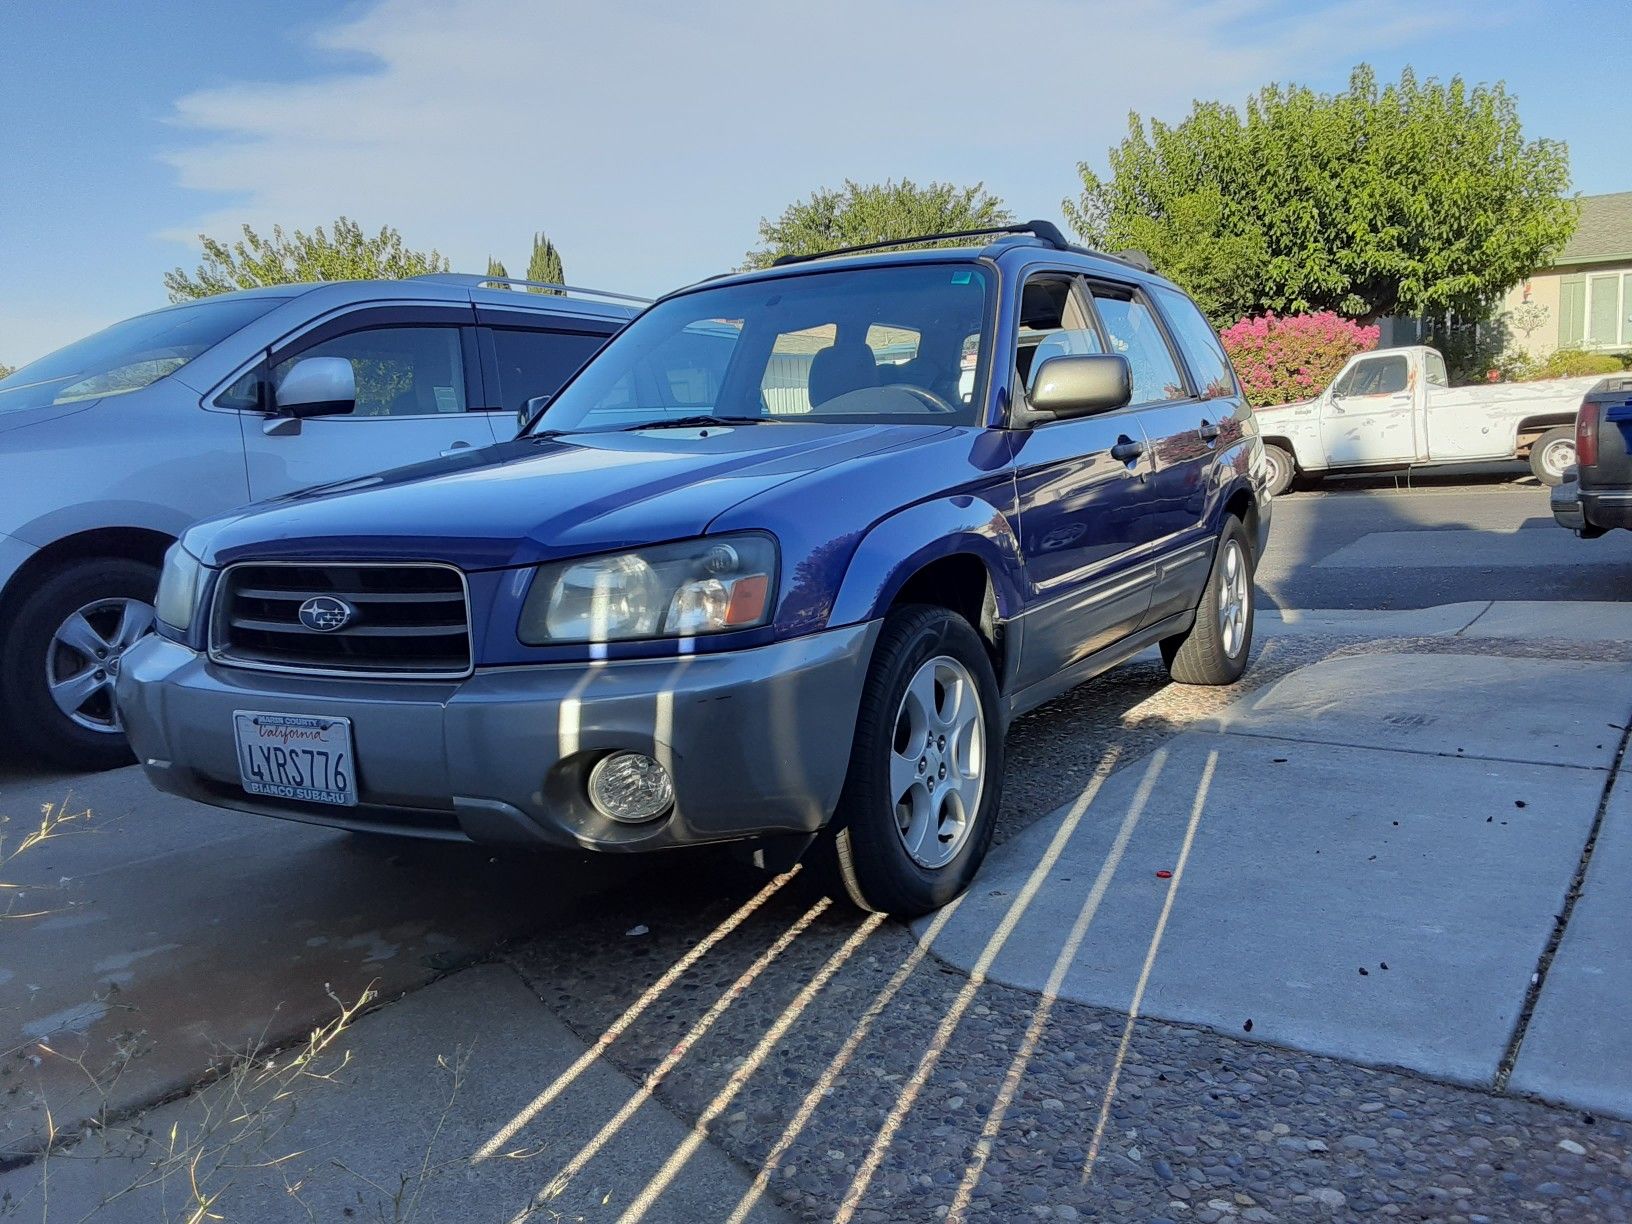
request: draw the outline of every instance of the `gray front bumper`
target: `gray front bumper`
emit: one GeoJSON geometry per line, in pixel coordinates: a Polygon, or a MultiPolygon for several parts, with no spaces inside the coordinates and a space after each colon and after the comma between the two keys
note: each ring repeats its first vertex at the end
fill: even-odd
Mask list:
{"type": "Polygon", "coordinates": [[[603,850],[645,850],[770,834],[814,832],[834,811],[847,769],[859,699],[878,625],[874,621],[758,648],[681,658],[491,669],[454,683],[332,679],[224,668],[192,650],[153,634],[124,657],[116,695],[137,758],[158,788],[213,805],[339,827],[493,844],[575,846],[603,850]],[[359,806],[346,809],[249,795],[241,789],[233,732],[233,710],[341,716],[352,720],[359,806]],[[616,748],[643,751],[665,763],[673,777],[678,800],[669,814],[645,825],[622,825],[602,817],[588,802],[584,785],[594,761],[616,748]]]}

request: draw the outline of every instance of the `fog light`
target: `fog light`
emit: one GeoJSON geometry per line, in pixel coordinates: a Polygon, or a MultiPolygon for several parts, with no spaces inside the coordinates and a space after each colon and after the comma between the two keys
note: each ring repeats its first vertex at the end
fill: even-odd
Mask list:
{"type": "Polygon", "coordinates": [[[674,789],[668,773],[658,761],[641,753],[624,751],[610,754],[596,764],[589,775],[588,794],[596,809],[608,818],[625,823],[638,823],[653,819],[667,810],[674,803],[674,789]]]}

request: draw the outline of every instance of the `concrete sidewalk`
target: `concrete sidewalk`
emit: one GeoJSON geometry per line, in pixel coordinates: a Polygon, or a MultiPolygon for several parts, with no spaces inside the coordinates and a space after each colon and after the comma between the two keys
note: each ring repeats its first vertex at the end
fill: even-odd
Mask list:
{"type": "Polygon", "coordinates": [[[1291,636],[1349,637],[1368,638],[1451,637],[1468,639],[1565,641],[1579,643],[1632,643],[1632,603],[1580,601],[1496,601],[1480,600],[1413,609],[1278,609],[1259,607],[1255,617],[1255,634],[1264,637],[1291,636]]]}
{"type": "Polygon", "coordinates": [[[317,1069],[333,1077],[303,1079],[282,1096],[271,1086],[232,1094],[222,1082],[55,1156],[0,1175],[0,1201],[26,1218],[39,1217],[48,1185],[50,1219],[77,1220],[92,1212],[98,1224],[191,1218],[190,1182],[212,1199],[210,1218],[268,1223],[342,1219],[423,1221],[722,1220],[743,1203],[742,1220],[768,1222],[786,1218],[753,1190],[751,1176],[567,1030],[507,965],[486,965],[452,975],[358,1021],[317,1069]],[[183,1157],[170,1157],[172,1132],[183,1157]]]}
{"type": "MultiPolygon", "coordinates": [[[[1239,701],[1201,730],[1187,732],[994,852],[971,892],[933,941],[934,952],[957,968],[1040,993],[1469,1084],[1493,1086],[1516,1039],[1532,982],[1565,904],[1632,708],[1632,665],[1439,654],[1386,654],[1337,658],[1306,667],[1239,701]]],[[[1608,813],[1589,892],[1546,985],[1513,1087],[1632,1117],[1632,1048],[1627,965],[1614,925],[1624,917],[1632,854],[1622,849],[1632,805],[1622,801],[1608,813]],[[1588,1063],[1596,1086],[1583,1093],[1588,1063]]]]}

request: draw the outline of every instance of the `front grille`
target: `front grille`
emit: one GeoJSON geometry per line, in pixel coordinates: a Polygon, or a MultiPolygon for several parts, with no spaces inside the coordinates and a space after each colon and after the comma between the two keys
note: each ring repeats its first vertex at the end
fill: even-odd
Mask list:
{"type": "Polygon", "coordinates": [[[215,597],[211,656],[224,663],[265,669],[314,671],[327,674],[400,676],[418,678],[464,676],[471,670],[468,598],[462,574],[449,566],[426,564],[240,564],[226,570],[215,597]],[[318,599],[316,623],[329,624],[338,613],[346,623],[324,632],[302,622],[301,606],[318,599]]]}

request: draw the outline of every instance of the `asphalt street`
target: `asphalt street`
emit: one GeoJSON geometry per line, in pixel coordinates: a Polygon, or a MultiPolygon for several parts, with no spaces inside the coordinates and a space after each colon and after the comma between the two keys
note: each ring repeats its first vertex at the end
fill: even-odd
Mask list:
{"type": "Polygon", "coordinates": [[[1257,576],[1263,606],[1285,608],[1403,609],[1477,600],[1621,600],[1632,594],[1632,532],[1616,532],[1592,541],[1579,540],[1552,521],[1547,492],[1522,468],[1486,468],[1329,478],[1315,489],[1293,491],[1276,500],[1270,545],[1257,576]]]}

